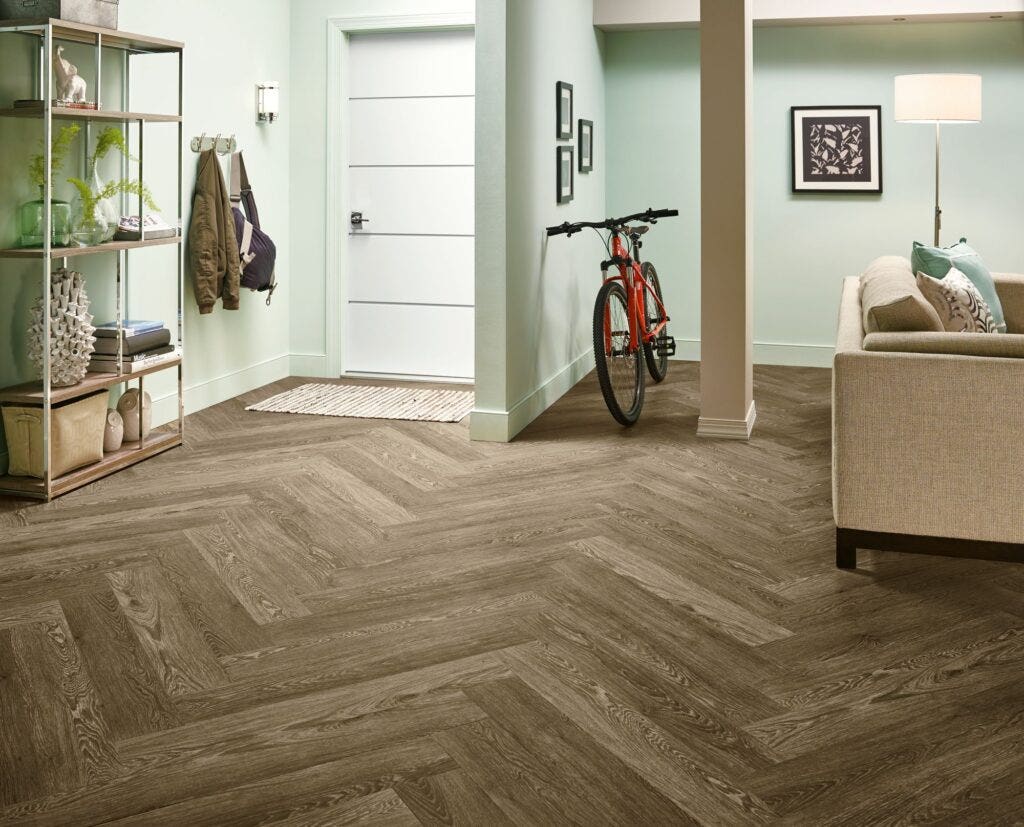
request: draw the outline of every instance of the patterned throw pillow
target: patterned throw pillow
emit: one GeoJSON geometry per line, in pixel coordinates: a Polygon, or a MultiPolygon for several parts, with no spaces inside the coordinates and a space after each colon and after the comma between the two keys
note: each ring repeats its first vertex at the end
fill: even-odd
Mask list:
{"type": "Polygon", "coordinates": [[[922,272],[917,273],[917,283],[922,292],[937,312],[945,330],[949,332],[968,332],[999,333],[999,328],[988,305],[975,285],[964,274],[954,267],[950,269],[944,279],[936,279],[922,272]]]}

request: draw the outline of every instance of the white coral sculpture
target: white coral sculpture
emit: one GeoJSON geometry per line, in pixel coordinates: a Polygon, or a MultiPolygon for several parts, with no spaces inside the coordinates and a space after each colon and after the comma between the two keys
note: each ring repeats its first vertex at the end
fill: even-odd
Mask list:
{"type": "MultiPolygon", "coordinates": [[[[82,380],[87,373],[95,342],[93,316],[89,311],[90,302],[85,291],[85,282],[81,273],[61,268],[51,273],[50,292],[50,337],[51,387],[71,387],[82,380]]],[[[29,355],[39,375],[43,374],[43,298],[38,298],[32,309],[28,345],[29,355]]]]}

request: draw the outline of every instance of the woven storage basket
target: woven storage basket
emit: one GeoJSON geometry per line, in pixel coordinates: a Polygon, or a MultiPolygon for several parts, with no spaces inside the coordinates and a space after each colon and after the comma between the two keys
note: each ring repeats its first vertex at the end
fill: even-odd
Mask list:
{"type": "MultiPolygon", "coordinates": [[[[108,395],[107,391],[101,391],[90,396],[54,407],[51,413],[51,465],[53,478],[102,459],[108,395]]],[[[9,452],[9,475],[44,478],[42,435],[42,409],[38,407],[4,406],[3,411],[3,424],[9,452]]]]}

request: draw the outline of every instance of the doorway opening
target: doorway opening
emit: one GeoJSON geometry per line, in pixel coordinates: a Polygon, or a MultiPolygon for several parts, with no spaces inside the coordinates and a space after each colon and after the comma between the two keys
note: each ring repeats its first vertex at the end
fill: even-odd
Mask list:
{"type": "Polygon", "coordinates": [[[328,299],[333,307],[329,314],[328,347],[333,376],[472,384],[474,377],[475,50],[472,20],[453,20],[453,15],[431,16],[333,20],[335,51],[329,64],[335,83],[329,86],[328,230],[328,299]]]}

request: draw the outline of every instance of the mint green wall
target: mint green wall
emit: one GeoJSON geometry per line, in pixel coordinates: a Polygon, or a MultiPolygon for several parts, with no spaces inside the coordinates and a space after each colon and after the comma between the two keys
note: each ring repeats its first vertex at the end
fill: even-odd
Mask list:
{"type": "MultiPolygon", "coordinates": [[[[262,223],[278,245],[278,274],[282,285],[268,309],[262,296],[243,291],[240,311],[199,317],[189,285],[186,291],[185,331],[187,350],[185,377],[187,410],[196,410],[287,375],[289,344],[290,245],[288,216],[289,114],[289,3],[285,0],[180,0],[174,3],[121,0],[121,29],[185,41],[184,191],[186,227],[189,218],[196,157],[186,146],[193,134],[236,134],[259,198],[262,223]],[[259,80],[280,80],[284,86],[283,123],[264,128],[255,124],[254,87],[259,80]]],[[[38,292],[42,268],[0,260],[0,386],[31,379],[29,366],[23,358],[28,309],[38,292]]],[[[2,119],[0,131],[0,246],[13,246],[17,235],[14,217],[17,205],[31,195],[22,173],[28,158],[35,151],[42,129],[35,123],[2,119]]],[[[128,286],[129,312],[135,316],[162,318],[173,324],[175,307],[174,251],[168,247],[131,253],[132,275],[128,286]]],[[[165,217],[172,218],[176,210],[176,166],[173,161],[177,136],[175,127],[156,124],[146,128],[147,181],[165,217]]],[[[134,58],[138,93],[132,107],[142,111],[172,111],[176,105],[176,63],[162,56],[134,58]]],[[[17,97],[30,97],[28,39],[2,36],[4,74],[0,75],[0,107],[17,97]],[[16,67],[13,75],[6,74],[8,64],[16,67]]],[[[103,256],[74,262],[85,273],[95,315],[105,319],[113,315],[112,257],[103,256]]],[[[147,389],[155,399],[155,419],[163,422],[176,414],[173,378],[168,374],[147,379],[147,389]]],[[[119,98],[112,51],[104,58],[105,97],[111,109],[119,98]]],[[[78,45],[68,52],[93,85],[90,52],[78,45]]],[[[84,149],[79,143],[64,177],[77,171],[84,149]]],[[[66,185],[59,186],[57,196],[70,195],[66,185]]],[[[0,445],[0,468],[7,465],[0,445]]]]}
{"type": "MultiPolygon", "coordinates": [[[[599,263],[605,252],[593,235],[547,239],[543,228],[557,223],[603,217],[606,205],[605,102],[603,55],[604,34],[592,28],[593,0],[561,0],[557,4],[540,0],[508,0],[505,89],[486,89],[487,96],[504,95],[507,129],[505,142],[507,247],[504,320],[506,327],[504,360],[499,353],[478,352],[477,374],[493,371],[506,377],[504,388],[478,382],[477,409],[473,423],[474,438],[510,439],[592,368],[590,332],[593,298],[600,283],[599,263]],[[581,117],[595,121],[595,167],[592,173],[575,175],[575,201],[560,206],[556,200],[556,144],[555,123],[555,86],[560,79],[574,85],[574,122],[581,117]]],[[[500,307],[481,306],[478,300],[478,322],[501,311],[500,307]]],[[[484,150],[478,151],[478,175],[489,160],[484,150]]]]}
{"type": "MultiPolygon", "coordinates": [[[[984,122],[978,125],[952,126],[943,129],[944,243],[966,235],[994,269],[1024,271],[1024,189],[1020,185],[1024,162],[1017,159],[1024,140],[1024,23],[978,23],[766,28],[755,29],[754,127],[755,145],[755,360],[769,363],[830,364],[840,280],[860,271],[873,256],[888,253],[907,254],[913,239],[930,240],[933,197],[933,134],[929,126],[896,124],[893,120],[893,76],[913,72],[976,72],[984,76],[984,122]],[[881,104],[885,193],[879,196],[791,195],[789,106],[833,104],[881,104]]],[[[618,114],[609,127],[609,150],[617,162],[608,175],[608,210],[612,212],[649,204],[679,206],[683,220],[662,222],[650,236],[646,251],[658,265],[678,338],[692,340],[679,354],[694,359],[699,337],[699,224],[698,201],[699,33],[691,30],[608,34],[606,56],[608,110],[618,114]]]]}
{"type": "Polygon", "coordinates": [[[607,34],[606,43],[606,110],[615,115],[606,124],[609,163],[607,211],[611,215],[629,214],[648,208],[678,208],[681,216],[660,221],[645,237],[643,255],[656,264],[681,357],[696,358],[692,348],[686,348],[683,339],[697,339],[700,319],[699,268],[700,230],[699,112],[700,90],[699,63],[699,33],[694,29],[607,34]]]}

